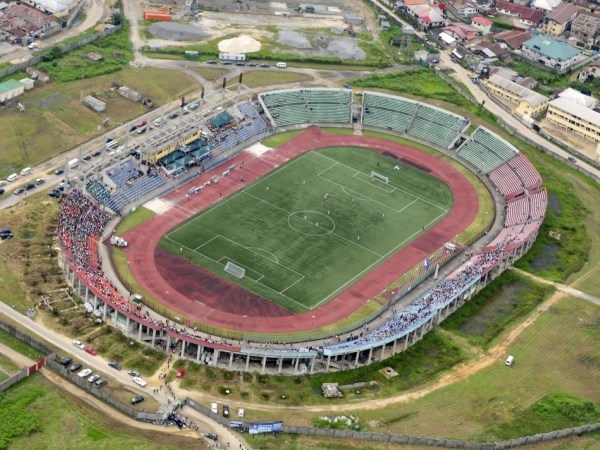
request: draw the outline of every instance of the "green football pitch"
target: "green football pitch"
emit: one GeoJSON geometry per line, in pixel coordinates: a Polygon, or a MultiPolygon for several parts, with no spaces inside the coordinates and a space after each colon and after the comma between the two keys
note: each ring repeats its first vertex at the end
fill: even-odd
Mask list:
{"type": "Polygon", "coordinates": [[[447,214],[452,204],[452,193],[446,184],[424,172],[367,149],[350,147],[333,147],[305,153],[169,231],[160,241],[161,248],[190,259],[196,264],[294,312],[303,312],[319,306],[331,299],[423,233],[447,214]]]}

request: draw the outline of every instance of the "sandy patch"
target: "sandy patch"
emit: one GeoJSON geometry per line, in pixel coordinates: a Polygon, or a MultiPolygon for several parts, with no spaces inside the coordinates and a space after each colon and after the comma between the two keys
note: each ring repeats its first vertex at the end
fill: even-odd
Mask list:
{"type": "Polygon", "coordinates": [[[260,50],[262,46],[260,42],[253,38],[249,36],[245,35],[240,36],[235,38],[223,40],[219,42],[218,46],[219,52],[236,53],[245,53],[256,52],[260,50]]]}
{"type": "Polygon", "coordinates": [[[170,210],[173,206],[172,202],[166,201],[159,198],[156,198],[143,205],[143,206],[152,211],[158,214],[164,213],[170,210]]]}
{"type": "Polygon", "coordinates": [[[246,149],[246,151],[256,156],[260,156],[265,153],[271,150],[272,149],[260,143],[257,143],[253,145],[246,149]]]}

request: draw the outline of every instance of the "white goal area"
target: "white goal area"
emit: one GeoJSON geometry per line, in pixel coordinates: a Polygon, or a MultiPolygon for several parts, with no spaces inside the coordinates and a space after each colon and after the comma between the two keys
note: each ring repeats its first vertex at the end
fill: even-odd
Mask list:
{"type": "Polygon", "coordinates": [[[245,269],[229,261],[228,261],[225,266],[225,271],[236,277],[242,279],[245,275],[245,269]]]}
{"type": "Polygon", "coordinates": [[[378,179],[386,184],[390,183],[389,182],[389,178],[386,176],[384,176],[374,171],[372,171],[371,174],[371,178],[376,179],[378,179]]]}

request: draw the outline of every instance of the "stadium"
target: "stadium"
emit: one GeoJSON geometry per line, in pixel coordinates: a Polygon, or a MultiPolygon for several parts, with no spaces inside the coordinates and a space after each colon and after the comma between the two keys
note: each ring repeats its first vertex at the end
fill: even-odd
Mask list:
{"type": "Polygon", "coordinates": [[[288,374],[341,370],[384,359],[407,348],[462,305],[530,248],[544,219],[548,199],[539,173],[516,148],[485,127],[471,128],[468,118],[406,98],[371,92],[355,95],[347,89],[293,89],[261,93],[256,100],[240,102],[188,129],[184,139],[165,138],[143,154],[144,171],[132,157],[85,178],[85,189],[73,189],[63,204],[59,229],[65,275],[91,312],[138,340],[220,368],[288,374]],[[117,280],[115,258],[102,258],[100,252],[114,234],[120,218],[142,204],[155,214],[121,235],[128,245],[122,250],[135,287],[161,304],[156,311],[117,280]],[[482,211],[474,185],[453,163],[458,162],[475,175],[495,204],[495,211],[482,211]],[[257,144],[269,136],[296,129],[299,134],[273,150],[257,144]],[[459,237],[480,217],[491,215],[488,222],[464,239],[459,237]],[[348,133],[333,133],[331,128],[348,129],[348,133]],[[434,151],[410,145],[409,140],[434,151]]]}

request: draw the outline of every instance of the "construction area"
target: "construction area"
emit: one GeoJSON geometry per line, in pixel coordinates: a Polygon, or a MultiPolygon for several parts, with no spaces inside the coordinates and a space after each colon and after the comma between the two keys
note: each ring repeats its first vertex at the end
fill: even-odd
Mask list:
{"type": "Polygon", "coordinates": [[[156,39],[150,39],[147,43],[151,48],[156,49],[172,46],[178,46],[221,38],[232,38],[232,29],[243,30],[238,37],[243,37],[247,42],[251,39],[259,43],[258,50],[255,44],[248,46],[243,45],[243,40],[238,41],[239,46],[229,44],[226,49],[219,46],[219,50],[234,53],[245,53],[259,51],[261,42],[270,42],[269,52],[321,57],[337,57],[350,60],[366,60],[366,53],[361,47],[360,32],[377,33],[377,23],[365,23],[366,17],[373,17],[359,1],[344,2],[337,0],[327,0],[318,4],[305,4],[278,2],[234,0],[222,1],[210,0],[200,6],[194,2],[175,1],[169,5],[154,4],[151,10],[143,10],[143,18],[154,17],[154,21],[147,29],[156,39]]]}

